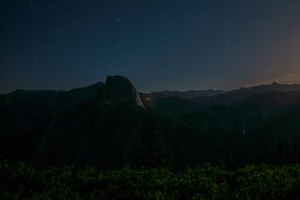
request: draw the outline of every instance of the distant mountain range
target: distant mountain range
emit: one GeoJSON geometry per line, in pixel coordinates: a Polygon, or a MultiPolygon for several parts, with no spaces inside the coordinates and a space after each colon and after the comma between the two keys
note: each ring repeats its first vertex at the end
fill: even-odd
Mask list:
{"type": "Polygon", "coordinates": [[[166,91],[147,93],[138,93],[133,85],[127,78],[120,76],[108,76],[105,83],[100,82],[87,87],[65,91],[43,90],[37,91],[17,90],[11,93],[0,96],[0,155],[13,161],[25,161],[40,166],[71,164],[79,166],[89,163],[103,169],[119,169],[130,162],[135,146],[139,144],[138,136],[140,130],[150,112],[154,114],[163,133],[165,143],[173,152],[172,166],[176,169],[181,169],[186,165],[197,166],[206,162],[216,164],[221,157],[231,168],[261,161],[268,161],[278,142],[285,140],[290,140],[300,133],[300,85],[284,85],[275,83],[234,90],[228,92],[217,90],[179,92],[175,91],[166,91]]]}
{"type": "Polygon", "coordinates": [[[151,92],[151,94],[156,95],[164,95],[164,97],[181,97],[189,99],[191,99],[198,96],[213,96],[221,94],[227,92],[223,90],[214,90],[210,89],[208,90],[192,90],[180,92],[181,91],[170,91],[164,90],[166,91],[151,92]]]}
{"type": "Polygon", "coordinates": [[[300,91],[300,85],[296,84],[292,85],[288,85],[284,84],[284,85],[273,82],[272,84],[268,85],[262,85],[245,88],[244,87],[239,89],[226,92],[219,95],[214,96],[210,97],[205,97],[201,96],[195,97],[192,99],[197,102],[203,106],[210,106],[220,104],[226,104],[235,103],[240,101],[254,94],[259,93],[266,93],[279,91],[283,92],[288,91],[300,91]]]}
{"type": "Polygon", "coordinates": [[[245,88],[244,87],[236,90],[229,91],[215,90],[193,91],[177,92],[179,91],[170,91],[152,92],[149,94],[140,93],[141,98],[145,106],[158,108],[160,110],[166,110],[164,111],[175,113],[180,115],[181,114],[192,111],[196,109],[205,110],[215,105],[228,105],[232,104],[237,103],[252,95],[260,93],[281,92],[300,91],[300,85],[295,84],[293,85],[279,84],[275,82],[269,85],[262,85],[245,88]],[[197,93],[200,96],[196,96],[197,93]],[[172,104],[168,103],[172,101],[172,104]]]}

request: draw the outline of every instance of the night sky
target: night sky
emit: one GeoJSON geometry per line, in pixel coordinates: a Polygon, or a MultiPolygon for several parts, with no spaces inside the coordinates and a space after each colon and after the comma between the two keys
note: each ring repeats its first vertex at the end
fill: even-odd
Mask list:
{"type": "Polygon", "coordinates": [[[107,75],[121,75],[129,78],[139,92],[147,92],[163,90],[220,89],[230,90],[245,86],[261,84],[270,84],[274,81],[281,83],[300,83],[300,0],[150,0],[65,0],[2,0],[0,4],[1,17],[0,22],[1,33],[0,60],[0,93],[7,93],[19,89],[40,89],[69,90],[75,88],[87,86],[100,81],[104,83],[107,75]]]}

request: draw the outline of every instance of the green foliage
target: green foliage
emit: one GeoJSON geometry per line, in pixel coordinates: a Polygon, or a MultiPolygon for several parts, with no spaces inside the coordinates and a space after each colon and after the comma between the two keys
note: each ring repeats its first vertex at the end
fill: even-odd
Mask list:
{"type": "Polygon", "coordinates": [[[139,199],[143,200],[154,199],[180,199],[184,200],[189,199],[299,199],[300,193],[300,165],[285,165],[281,167],[272,167],[264,164],[258,165],[248,165],[235,171],[226,170],[223,166],[217,167],[213,167],[208,164],[192,169],[187,166],[184,171],[174,173],[165,168],[143,169],[132,169],[128,165],[122,170],[114,170],[102,171],[87,165],[85,168],[77,169],[72,166],[65,166],[61,168],[46,168],[40,171],[35,170],[32,166],[21,163],[10,163],[3,160],[0,164],[0,196],[4,199],[110,199],[139,199]]]}
{"type": "Polygon", "coordinates": [[[138,167],[145,167],[146,169],[150,169],[160,167],[168,167],[171,161],[171,157],[172,157],[171,151],[166,148],[162,137],[162,133],[158,127],[158,123],[153,114],[150,114],[146,121],[145,125],[141,128],[139,136],[140,145],[136,147],[135,157],[132,160],[132,162],[133,166],[138,167]]]}
{"type": "Polygon", "coordinates": [[[235,189],[233,193],[233,199],[299,199],[300,170],[299,165],[286,165],[281,168],[277,167],[272,168],[264,164],[258,166],[248,165],[244,168],[239,169],[235,172],[232,185],[235,189]]]}

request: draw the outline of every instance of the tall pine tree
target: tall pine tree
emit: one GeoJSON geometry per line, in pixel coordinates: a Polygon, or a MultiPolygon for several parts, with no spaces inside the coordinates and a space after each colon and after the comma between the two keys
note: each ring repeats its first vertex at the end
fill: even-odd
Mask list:
{"type": "Polygon", "coordinates": [[[145,125],[141,129],[138,137],[139,141],[139,145],[136,147],[135,156],[132,160],[133,166],[138,168],[143,167],[150,169],[160,167],[169,167],[172,156],[172,152],[166,148],[165,144],[163,140],[162,133],[159,127],[158,123],[153,114],[150,114],[146,121],[145,125]]]}
{"type": "Polygon", "coordinates": [[[276,165],[293,164],[299,164],[300,162],[300,135],[297,135],[290,143],[288,140],[278,143],[272,157],[272,163],[276,165]]]}

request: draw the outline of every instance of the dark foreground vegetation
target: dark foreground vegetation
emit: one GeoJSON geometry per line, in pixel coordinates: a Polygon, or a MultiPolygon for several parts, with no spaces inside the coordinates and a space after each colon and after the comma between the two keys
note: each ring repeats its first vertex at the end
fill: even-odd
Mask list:
{"type": "Polygon", "coordinates": [[[23,163],[11,163],[7,161],[1,161],[0,168],[0,196],[4,199],[111,199],[209,199],[300,199],[300,166],[296,164],[292,165],[284,165],[280,167],[269,166],[265,164],[255,165],[251,165],[231,171],[226,169],[225,165],[211,166],[208,164],[192,169],[187,167],[182,172],[173,172],[165,168],[143,169],[133,169],[127,165],[121,170],[114,170],[102,171],[90,166],[81,169],[70,166],[66,166],[59,168],[46,168],[38,170],[31,166],[23,163]]]}

